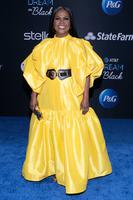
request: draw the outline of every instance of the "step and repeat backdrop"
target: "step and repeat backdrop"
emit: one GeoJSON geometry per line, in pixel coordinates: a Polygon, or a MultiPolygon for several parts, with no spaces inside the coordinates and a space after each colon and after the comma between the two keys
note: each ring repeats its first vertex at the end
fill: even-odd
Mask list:
{"type": "Polygon", "coordinates": [[[100,79],[95,81],[95,87],[91,91],[91,103],[99,117],[110,118],[133,118],[133,105],[132,101],[133,97],[133,36],[133,10],[132,12],[133,4],[133,0],[83,0],[85,1],[77,0],[26,0],[20,1],[16,0],[10,1],[0,1],[1,8],[0,17],[1,26],[0,33],[0,111],[0,115],[24,116],[30,114],[29,107],[30,89],[29,87],[23,78],[21,69],[20,67],[22,62],[37,44],[48,36],[48,28],[51,15],[54,8],[61,5],[68,7],[72,10],[75,24],[79,37],[84,38],[92,44],[94,49],[102,58],[105,64],[102,76],[100,79]]]}

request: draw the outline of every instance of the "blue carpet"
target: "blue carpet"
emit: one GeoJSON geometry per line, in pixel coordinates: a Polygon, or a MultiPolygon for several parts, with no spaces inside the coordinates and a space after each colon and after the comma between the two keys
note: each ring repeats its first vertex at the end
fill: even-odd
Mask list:
{"type": "Polygon", "coordinates": [[[64,187],[59,185],[53,181],[51,177],[48,178],[40,182],[29,182],[24,180],[21,176],[21,170],[23,162],[25,157],[25,153],[27,144],[28,133],[29,119],[22,117],[0,117],[0,199],[3,200],[55,200],[109,200],[133,200],[133,176],[132,178],[133,170],[132,171],[133,163],[133,120],[129,119],[102,119],[101,121],[103,128],[108,150],[110,158],[113,168],[113,173],[107,176],[91,180],[88,182],[88,186],[86,192],[76,195],[66,195],[64,187]]]}

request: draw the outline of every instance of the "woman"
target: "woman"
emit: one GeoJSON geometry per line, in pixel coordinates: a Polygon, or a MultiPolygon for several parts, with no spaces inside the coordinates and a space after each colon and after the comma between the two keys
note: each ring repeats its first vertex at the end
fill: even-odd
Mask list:
{"type": "Polygon", "coordinates": [[[24,62],[24,76],[33,91],[31,97],[30,106],[33,112],[31,119],[29,135],[29,141],[27,149],[26,158],[23,167],[22,173],[25,179],[32,181],[39,181],[54,174],[58,183],[66,187],[66,193],[71,194],[79,193],[85,191],[86,189],[88,179],[106,175],[111,173],[112,171],[101,127],[98,119],[94,111],[89,105],[89,88],[93,86],[94,79],[99,77],[101,75],[103,67],[103,63],[100,57],[94,52],[90,43],[82,39],[76,38],[75,35],[72,20],[72,15],[70,10],[64,7],[59,7],[54,11],[52,21],[49,37],[36,46],[31,54],[26,59],[24,62]]]}

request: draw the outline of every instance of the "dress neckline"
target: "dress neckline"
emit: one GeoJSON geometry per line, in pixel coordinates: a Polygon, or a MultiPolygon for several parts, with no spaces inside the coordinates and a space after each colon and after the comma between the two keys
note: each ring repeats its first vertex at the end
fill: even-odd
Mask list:
{"type": "Polygon", "coordinates": [[[61,37],[57,37],[55,34],[54,37],[55,39],[62,40],[68,39],[72,37],[70,34],[65,35],[67,36],[61,37]]]}

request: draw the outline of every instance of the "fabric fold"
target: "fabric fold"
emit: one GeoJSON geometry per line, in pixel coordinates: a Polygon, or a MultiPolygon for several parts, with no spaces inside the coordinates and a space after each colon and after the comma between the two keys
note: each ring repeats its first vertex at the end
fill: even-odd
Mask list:
{"type": "Polygon", "coordinates": [[[42,61],[44,60],[44,56],[43,54],[44,48],[42,51],[42,45],[47,42],[45,41],[43,41],[33,49],[32,53],[23,61],[23,71],[24,71],[23,75],[26,80],[34,92],[40,93],[40,92],[42,85],[46,80],[47,79],[46,74],[47,69],[46,64],[42,61]],[[41,52],[40,50],[41,47],[41,52]]]}
{"type": "Polygon", "coordinates": [[[78,96],[82,94],[83,94],[84,89],[86,80],[86,77],[89,76],[90,78],[90,88],[93,87],[94,81],[97,78],[101,76],[104,65],[103,61],[102,60],[99,56],[93,49],[90,43],[86,41],[83,39],[81,39],[82,49],[80,52],[80,55],[76,54],[79,56],[80,60],[78,62],[78,58],[76,59],[77,63],[77,64],[76,68],[73,64],[72,69],[73,77],[72,75],[73,83],[73,88],[76,95],[78,96]]]}
{"type": "Polygon", "coordinates": [[[29,144],[28,146],[26,159],[23,168],[23,176],[27,179],[33,181],[38,181],[48,176],[55,174],[57,179],[58,183],[65,186],[67,193],[74,193],[84,191],[86,188],[88,179],[106,175],[111,173],[111,167],[106,149],[106,146],[99,121],[93,109],[91,107],[89,111],[85,116],[81,112],[65,111],[52,111],[48,110],[43,113],[43,118],[39,121],[33,113],[30,126],[29,144]]]}
{"type": "Polygon", "coordinates": [[[104,64],[102,60],[98,54],[93,50],[93,48],[89,42],[83,39],[82,40],[83,44],[85,49],[86,55],[87,68],[91,69],[90,70],[90,87],[93,87],[94,84],[94,80],[97,78],[101,76],[104,66],[104,64]]]}

